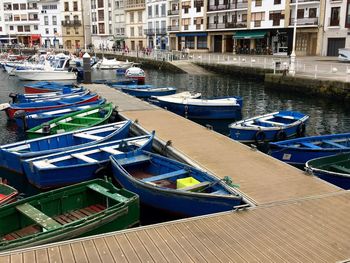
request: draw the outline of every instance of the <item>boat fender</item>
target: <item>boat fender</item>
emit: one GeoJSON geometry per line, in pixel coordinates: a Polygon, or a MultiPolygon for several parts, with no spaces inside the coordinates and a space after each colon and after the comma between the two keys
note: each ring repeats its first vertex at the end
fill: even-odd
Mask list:
{"type": "Polygon", "coordinates": [[[102,166],[98,168],[97,168],[94,173],[95,176],[99,178],[104,178],[104,176],[108,175],[108,167],[106,166],[102,166]]]}
{"type": "Polygon", "coordinates": [[[306,128],[304,123],[301,123],[301,124],[297,126],[297,128],[296,133],[298,137],[301,137],[305,135],[305,128],[306,128]]]}
{"type": "Polygon", "coordinates": [[[48,133],[46,134],[50,133],[51,127],[50,129],[50,124],[48,123],[44,123],[42,126],[42,132],[44,133],[48,133]]]}
{"type": "Polygon", "coordinates": [[[12,103],[16,103],[18,99],[18,94],[16,93],[12,93],[12,91],[9,95],[9,96],[12,100],[12,103]]]}
{"type": "Polygon", "coordinates": [[[266,134],[261,130],[260,130],[258,131],[257,131],[254,137],[255,142],[258,144],[258,143],[262,143],[264,142],[266,138],[266,134]]]}
{"type": "Polygon", "coordinates": [[[188,105],[185,105],[184,109],[185,107],[185,118],[188,118],[188,105]]]}
{"type": "Polygon", "coordinates": [[[276,133],[275,138],[276,141],[281,141],[286,139],[287,137],[287,135],[285,131],[284,130],[280,130],[276,133]]]}

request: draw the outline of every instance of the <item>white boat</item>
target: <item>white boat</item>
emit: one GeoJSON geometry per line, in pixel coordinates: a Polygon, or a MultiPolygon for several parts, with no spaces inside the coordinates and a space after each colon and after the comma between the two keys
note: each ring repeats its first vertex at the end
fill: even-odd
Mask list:
{"type": "MultiPolygon", "coordinates": [[[[160,97],[165,98],[173,98],[177,99],[175,98],[182,99],[192,99],[199,98],[201,97],[201,93],[192,93],[188,91],[184,91],[184,92],[177,93],[172,95],[162,96],[160,97]]],[[[156,99],[159,97],[157,96],[153,96],[151,97],[156,99]]]]}
{"type": "Polygon", "coordinates": [[[129,68],[128,68],[125,73],[125,77],[137,80],[138,82],[138,84],[144,84],[145,80],[145,74],[144,70],[138,67],[134,66],[129,68]]]}
{"type": "Polygon", "coordinates": [[[350,49],[348,48],[342,48],[338,50],[338,55],[339,53],[338,59],[339,61],[344,62],[350,62],[350,49]]]}
{"type": "Polygon", "coordinates": [[[71,68],[69,63],[70,59],[63,58],[54,60],[51,66],[47,60],[45,63],[44,69],[40,70],[41,69],[25,70],[15,70],[15,73],[18,78],[22,80],[32,80],[37,81],[52,80],[50,81],[59,80],[76,80],[78,74],[71,68]]]}
{"type": "Polygon", "coordinates": [[[104,69],[108,70],[115,69],[126,69],[130,68],[133,64],[133,62],[126,61],[126,62],[115,60],[117,59],[108,59],[104,58],[98,62],[96,66],[99,69],[104,69]]]}

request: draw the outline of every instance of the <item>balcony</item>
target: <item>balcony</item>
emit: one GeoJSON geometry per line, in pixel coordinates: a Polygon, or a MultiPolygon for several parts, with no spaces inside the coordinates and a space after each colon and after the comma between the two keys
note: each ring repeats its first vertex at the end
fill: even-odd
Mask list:
{"type": "Polygon", "coordinates": [[[125,9],[131,10],[144,9],[145,7],[145,1],[143,0],[127,0],[125,3],[125,9]]]}
{"type": "MultiPolygon", "coordinates": [[[[297,21],[297,26],[317,26],[318,24],[318,19],[317,17],[315,18],[298,18],[297,21]]],[[[294,25],[294,21],[295,19],[293,18],[291,19],[290,20],[290,24],[288,25],[292,26],[294,25]]]]}
{"type": "Polygon", "coordinates": [[[179,31],[179,26],[177,25],[171,25],[173,26],[168,26],[168,31],[179,31]]]}
{"type": "MultiPolygon", "coordinates": [[[[320,0],[298,0],[298,4],[303,3],[318,2],[320,2],[320,0]]],[[[296,2],[296,0],[291,0],[290,3],[291,4],[295,4],[296,2]]]]}
{"type": "Polygon", "coordinates": [[[81,20],[63,20],[62,22],[62,26],[67,26],[65,27],[74,26],[81,26],[82,24],[81,20]]]}
{"type": "Polygon", "coordinates": [[[238,9],[244,9],[248,8],[248,2],[246,1],[239,1],[235,2],[231,2],[227,4],[212,5],[208,5],[208,10],[209,12],[212,11],[231,10],[238,9]]]}
{"type": "Polygon", "coordinates": [[[173,15],[174,16],[179,15],[179,10],[168,10],[168,16],[172,16],[173,15]]]}
{"type": "Polygon", "coordinates": [[[247,27],[247,23],[245,22],[228,22],[224,23],[208,23],[207,26],[208,29],[228,29],[241,28],[245,28],[247,27]]]}
{"type": "Polygon", "coordinates": [[[144,34],[149,36],[156,35],[166,35],[166,29],[164,28],[153,28],[151,29],[146,29],[144,30],[144,34]]]}

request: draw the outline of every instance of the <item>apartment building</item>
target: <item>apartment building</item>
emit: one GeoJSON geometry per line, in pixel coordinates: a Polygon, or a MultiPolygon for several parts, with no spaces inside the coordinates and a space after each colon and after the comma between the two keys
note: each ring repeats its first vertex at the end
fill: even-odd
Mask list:
{"type": "Polygon", "coordinates": [[[326,2],[325,14],[324,31],[323,45],[322,56],[338,56],[338,48],[350,48],[350,38],[349,34],[350,24],[350,0],[340,1],[331,0],[326,2]]]}
{"type": "Polygon", "coordinates": [[[205,17],[206,13],[206,5],[207,1],[199,0],[180,0],[177,2],[176,0],[172,0],[167,4],[169,5],[168,18],[168,30],[170,42],[170,49],[177,50],[181,50],[185,48],[191,49],[191,51],[197,51],[204,52],[209,50],[208,35],[206,31],[205,17]]]}
{"type": "Polygon", "coordinates": [[[147,40],[147,47],[165,50],[167,47],[168,42],[167,31],[167,0],[147,0],[146,6],[147,16],[147,28],[145,29],[145,33],[147,40]]]}
{"type": "Polygon", "coordinates": [[[41,45],[47,48],[53,47],[58,48],[63,45],[61,31],[62,33],[61,26],[61,1],[57,0],[42,0],[38,2],[39,14],[39,31],[41,35],[41,45]]]}
{"type": "Polygon", "coordinates": [[[146,43],[147,40],[144,31],[146,24],[146,9],[145,0],[125,0],[124,4],[125,16],[125,33],[127,37],[125,40],[125,44],[128,49],[133,51],[137,50],[141,50],[147,46],[146,43]]]}
{"type": "Polygon", "coordinates": [[[124,49],[125,47],[125,41],[126,37],[125,32],[125,21],[124,0],[116,0],[114,1],[113,10],[113,35],[114,35],[113,39],[115,47],[115,48],[120,49],[124,49]]]}
{"type": "Polygon", "coordinates": [[[88,2],[81,0],[64,0],[61,5],[62,9],[61,10],[61,14],[62,22],[61,20],[62,30],[62,39],[64,48],[70,50],[75,50],[84,48],[85,43],[84,38],[85,37],[84,32],[83,9],[84,8],[83,4],[88,2]]]}
{"type": "Polygon", "coordinates": [[[112,21],[113,23],[112,12],[113,9],[112,4],[112,0],[91,0],[91,36],[92,42],[96,48],[103,49],[108,49],[112,48],[113,42],[113,28],[112,21]]]}
{"type": "Polygon", "coordinates": [[[41,41],[41,35],[39,29],[40,22],[39,15],[38,0],[16,0],[12,1],[3,1],[2,5],[3,11],[4,26],[8,36],[12,43],[20,43],[26,46],[31,47],[35,45],[40,45],[41,41]]]}

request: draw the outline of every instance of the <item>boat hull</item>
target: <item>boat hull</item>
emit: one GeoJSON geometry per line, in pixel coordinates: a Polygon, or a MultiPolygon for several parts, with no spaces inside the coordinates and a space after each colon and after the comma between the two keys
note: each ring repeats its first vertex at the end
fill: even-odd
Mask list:
{"type": "Polygon", "coordinates": [[[176,89],[175,88],[161,89],[154,88],[148,89],[127,88],[122,88],[121,90],[126,93],[133,96],[140,98],[149,98],[153,96],[162,96],[171,95],[176,93],[176,89]]]}
{"type": "Polygon", "coordinates": [[[77,76],[75,72],[61,71],[53,71],[47,72],[43,70],[42,71],[28,70],[22,70],[16,72],[16,76],[21,80],[39,81],[48,80],[76,80],[77,76]]]}

